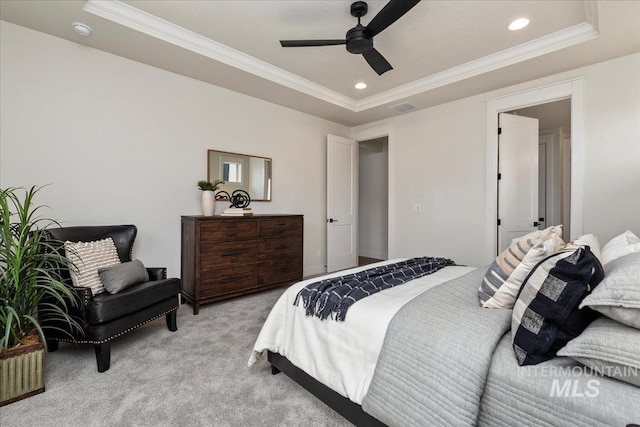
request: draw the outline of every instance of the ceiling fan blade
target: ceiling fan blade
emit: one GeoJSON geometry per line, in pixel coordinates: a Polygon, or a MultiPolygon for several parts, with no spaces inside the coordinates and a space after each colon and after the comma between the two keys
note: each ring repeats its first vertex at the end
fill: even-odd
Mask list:
{"type": "Polygon", "coordinates": [[[365,29],[367,36],[372,37],[381,32],[400,18],[421,1],[419,0],[390,0],[384,7],[370,22],[365,29]]]}
{"type": "Polygon", "coordinates": [[[362,53],[365,59],[378,75],[381,75],[393,68],[385,58],[374,48],[369,50],[362,53]]]}
{"type": "Polygon", "coordinates": [[[339,45],[346,44],[346,40],[338,40],[335,39],[331,40],[281,40],[280,43],[282,47],[305,47],[322,46],[339,45]]]}

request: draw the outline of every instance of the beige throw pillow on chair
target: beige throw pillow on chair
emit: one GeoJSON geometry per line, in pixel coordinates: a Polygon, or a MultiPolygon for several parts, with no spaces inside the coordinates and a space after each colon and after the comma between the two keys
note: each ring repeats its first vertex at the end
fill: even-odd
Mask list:
{"type": "Polygon", "coordinates": [[[116,247],[111,237],[102,240],[87,242],[76,242],[66,241],[64,244],[66,255],[74,265],[75,267],[70,268],[70,275],[74,286],[79,287],[89,287],[94,295],[104,292],[105,289],[98,275],[98,270],[104,268],[120,264],[121,262],[118,256],[116,247]]]}

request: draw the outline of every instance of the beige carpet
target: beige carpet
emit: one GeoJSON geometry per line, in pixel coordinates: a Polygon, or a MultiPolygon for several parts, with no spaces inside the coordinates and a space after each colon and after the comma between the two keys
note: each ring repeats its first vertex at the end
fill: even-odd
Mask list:
{"type": "Polygon", "coordinates": [[[265,357],[250,369],[246,365],[257,334],[270,309],[285,288],[203,306],[197,316],[192,315],[191,305],[182,305],[178,313],[178,331],[172,334],[166,327],[163,317],[114,341],[112,345],[111,369],[104,373],[97,373],[93,347],[61,344],[57,352],[46,355],[45,392],[22,401],[0,408],[0,423],[1,427],[22,426],[239,426],[345,426],[349,423],[283,374],[272,376],[265,357]]]}

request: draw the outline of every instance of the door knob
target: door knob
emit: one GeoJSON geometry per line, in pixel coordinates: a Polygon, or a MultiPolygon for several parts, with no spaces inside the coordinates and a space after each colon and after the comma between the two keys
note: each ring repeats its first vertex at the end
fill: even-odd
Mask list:
{"type": "Polygon", "coordinates": [[[328,224],[329,223],[338,222],[338,220],[332,218],[328,218],[330,219],[327,219],[328,224]]]}
{"type": "Polygon", "coordinates": [[[534,221],[533,226],[537,227],[538,225],[539,227],[539,223],[536,221],[534,221]]]}

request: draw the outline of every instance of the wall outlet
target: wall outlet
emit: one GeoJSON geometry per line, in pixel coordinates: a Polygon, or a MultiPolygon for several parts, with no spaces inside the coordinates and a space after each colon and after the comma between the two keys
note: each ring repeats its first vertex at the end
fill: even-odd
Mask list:
{"type": "Polygon", "coordinates": [[[422,208],[420,204],[416,204],[415,206],[414,204],[414,210],[417,214],[418,213],[422,211],[422,208]]]}

